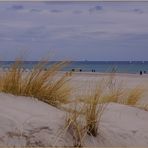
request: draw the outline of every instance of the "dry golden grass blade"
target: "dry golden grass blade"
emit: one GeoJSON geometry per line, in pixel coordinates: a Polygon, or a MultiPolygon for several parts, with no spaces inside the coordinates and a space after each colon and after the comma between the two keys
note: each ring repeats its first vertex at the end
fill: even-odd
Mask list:
{"type": "Polygon", "coordinates": [[[87,134],[86,122],[85,122],[84,118],[81,113],[82,111],[83,113],[84,107],[85,106],[79,106],[79,102],[75,102],[75,106],[72,112],[69,112],[66,119],[66,124],[65,128],[66,127],[68,131],[71,135],[73,139],[73,146],[76,147],[80,147],[84,146],[84,141],[85,137],[87,134]]]}
{"type": "Polygon", "coordinates": [[[131,89],[131,91],[130,89],[127,97],[126,100],[125,99],[127,105],[132,105],[132,106],[136,105],[138,101],[142,98],[142,94],[143,95],[145,90],[141,87],[140,86],[136,86],[136,87],[131,89]]]}
{"type": "Polygon", "coordinates": [[[146,111],[148,111],[148,104],[144,105],[140,104],[135,106],[146,111]]]}
{"type": "Polygon", "coordinates": [[[1,75],[2,79],[1,77],[2,81],[2,86],[1,91],[8,93],[13,93],[11,94],[19,95],[21,92],[21,88],[22,72],[22,62],[19,60],[17,60],[11,67],[9,71],[5,72],[5,75],[4,73],[2,77],[1,75]]]}
{"type": "Polygon", "coordinates": [[[36,69],[36,68],[31,72],[30,77],[27,77],[28,81],[29,80],[26,86],[25,85],[25,89],[24,93],[25,95],[29,95],[37,98],[43,101],[52,105],[56,106],[57,104],[64,103],[68,100],[68,95],[70,94],[70,90],[68,87],[67,82],[67,78],[65,75],[60,77],[60,78],[58,81],[56,80],[55,79],[56,74],[58,73],[59,69],[63,68],[64,65],[68,63],[66,62],[61,62],[56,64],[55,64],[49,68],[45,71],[41,70],[44,68],[40,68],[40,66],[37,67],[40,69],[36,69]]]}
{"type": "Polygon", "coordinates": [[[96,137],[98,133],[98,129],[101,117],[106,105],[108,104],[102,104],[102,99],[101,99],[103,94],[104,86],[103,81],[101,81],[100,85],[96,86],[96,87],[93,91],[92,89],[92,94],[87,96],[86,97],[85,99],[90,101],[89,103],[85,104],[85,115],[87,131],[88,134],[96,137]]]}
{"type": "Polygon", "coordinates": [[[60,76],[62,75],[59,75],[59,79],[57,79],[57,75],[60,69],[67,65],[69,63],[67,62],[59,62],[55,64],[54,64],[47,69],[45,70],[46,67],[48,63],[48,61],[42,61],[37,64],[31,71],[27,72],[28,73],[23,72],[22,67],[23,69],[22,61],[18,60],[11,66],[9,71],[4,73],[4,75],[0,75],[1,80],[0,78],[1,83],[0,87],[2,92],[11,93],[15,95],[21,95],[34,97],[45,102],[50,104],[56,106],[62,103],[66,103],[69,97],[70,91],[70,89],[67,83],[68,79],[66,75],[60,76]]]}
{"type": "Polygon", "coordinates": [[[105,91],[104,96],[102,98],[102,103],[113,102],[117,103],[121,103],[125,92],[125,90],[123,86],[124,86],[123,81],[118,81],[120,80],[115,79],[115,75],[114,73],[109,77],[110,78],[106,80],[106,83],[107,91],[105,91]]]}
{"type": "Polygon", "coordinates": [[[36,94],[37,96],[37,98],[39,98],[43,101],[47,103],[51,104],[55,106],[59,105],[63,103],[67,103],[68,102],[71,90],[69,84],[68,86],[68,82],[69,78],[68,80],[67,77],[65,75],[63,76],[57,81],[50,83],[52,84],[48,83],[40,89],[41,91],[36,94]],[[41,92],[43,93],[40,93],[41,92]]]}
{"type": "Polygon", "coordinates": [[[28,94],[33,91],[35,92],[33,93],[37,93],[39,89],[41,89],[43,85],[45,85],[46,82],[49,81],[51,82],[56,75],[59,70],[64,67],[67,63],[66,62],[62,62],[52,65],[49,69],[48,67],[47,71],[44,71],[46,64],[45,62],[42,62],[40,63],[33,68],[32,72],[29,73],[24,80],[25,81],[24,92],[24,93],[28,94]]]}

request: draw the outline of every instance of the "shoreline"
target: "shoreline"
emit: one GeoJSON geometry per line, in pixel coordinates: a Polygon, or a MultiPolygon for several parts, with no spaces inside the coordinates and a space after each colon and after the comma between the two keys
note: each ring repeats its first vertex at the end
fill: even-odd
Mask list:
{"type": "MultiPolygon", "coordinates": [[[[61,74],[72,73],[73,76],[83,76],[81,75],[86,76],[90,76],[94,77],[99,76],[109,76],[113,74],[116,76],[131,77],[136,77],[140,78],[138,77],[144,78],[142,77],[148,78],[148,73],[143,74],[145,73],[143,73],[141,76],[139,73],[126,73],[118,72],[114,73],[108,72],[90,72],[84,71],[78,72],[80,71],[73,71],[75,72],[71,71],[58,71],[58,74],[61,74]]],[[[8,67],[7,69],[3,68],[0,68],[0,72],[7,72],[9,71],[8,67]]],[[[22,69],[24,73],[30,72],[32,70],[30,69],[22,69]]],[[[44,71],[46,71],[45,69],[44,71]]]]}
{"type": "MultiPolygon", "coordinates": [[[[77,75],[82,76],[80,75],[89,76],[109,76],[113,74],[113,73],[105,72],[72,72],[72,75],[79,76],[77,75]]],[[[142,77],[140,78],[144,77],[148,78],[148,74],[144,74],[140,75],[139,73],[114,73],[115,77],[116,76],[126,76],[129,77],[127,76],[132,77],[134,76],[135,77],[142,77]]],[[[61,74],[62,72],[62,74],[70,71],[60,71],[61,74]]]]}

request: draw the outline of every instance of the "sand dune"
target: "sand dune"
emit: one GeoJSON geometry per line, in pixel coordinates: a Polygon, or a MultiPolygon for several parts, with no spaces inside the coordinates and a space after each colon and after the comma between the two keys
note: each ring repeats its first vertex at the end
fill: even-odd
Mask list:
{"type": "MultiPolygon", "coordinates": [[[[62,130],[64,126],[65,118],[65,112],[59,110],[42,102],[36,100],[32,98],[18,97],[8,94],[1,93],[0,96],[0,146],[27,146],[25,145],[32,146],[72,146],[73,142],[72,138],[68,133],[62,130]]],[[[143,110],[128,106],[111,103],[106,109],[102,117],[99,134],[96,138],[90,137],[92,136],[87,136],[84,142],[84,146],[148,146],[148,125],[147,127],[148,119],[148,112],[143,110]]]]}
{"type": "MultiPolygon", "coordinates": [[[[34,98],[18,96],[14,96],[10,94],[0,93],[0,146],[73,146],[73,139],[69,133],[64,128],[65,124],[66,112],[60,110],[38,100],[34,98]]],[[[84,142],[84,146],[148,146],[148,125],[147,127],[148,119],[148,112],[138,108],[120,104],[114,103],[110,103],[107,107],[101,119],[101,122],[99,127],[98,136],[95,138],[91,136],[86,136],[84,142]]],[[[74,74],[72,78],[71,82],[75,88],[82,88],[77,90],[79,91],[75,91],[75,95],[76,94],[82,91],[87,84],[93,81],[97,82],[96,80],[100,79],[100,76],[80,75],[74,74]]],[[[129,88],[138,84],[142,84],[146,86],[147,80],[148,80],[147,76],[143,77],[140,76],[130,77],[127,75],[122,76],[118,74],[117,79],[124,80],[129,88]]],[[[143,99],[145,104],[147,100],[147,94],[145,94],[143,99]]]]}

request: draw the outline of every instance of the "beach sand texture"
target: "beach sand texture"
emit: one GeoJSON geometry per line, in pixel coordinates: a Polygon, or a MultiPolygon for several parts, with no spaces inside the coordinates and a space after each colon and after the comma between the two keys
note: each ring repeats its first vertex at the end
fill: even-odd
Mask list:
{"type": "MultiPolygon", "coordinates": [[[[28,97],[16,96],[10,94],[0,93],[0,146],[73,146],[73,140],[71,135],[63,129],[65,122],[65,111],[60,110],[47,104],[37,100],[38,99],[28,97]]],[[[84,141],[84,146],[148,146],[148,111],[134,107],[116,103],[110,103],[105,110],[102,117],[98,132],[99,132],[98,136],[94,138],[94,137],[87,135],[84,141]]],[[[91,87],[96,83],[103,78],[107,78],[109,76],[107,74],[103,74],[79,73],[74,73],[70,81],[73,91],[71,95],[71,99],[85,91],[91,87]]],[[[116,74],[116,79],[119,81],[123,81],[125,89],[129,89],[138,85],[143,86],[147,89],[148,76],[146,75],[141,76],[137,74],[116,74]]],[[[146,90],[143,97],[138,104],[148,104],[148,95],[146,90]]]]}

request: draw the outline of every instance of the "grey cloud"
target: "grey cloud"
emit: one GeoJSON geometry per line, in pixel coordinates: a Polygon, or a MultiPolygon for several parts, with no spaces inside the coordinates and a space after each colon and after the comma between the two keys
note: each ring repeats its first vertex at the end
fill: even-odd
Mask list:
{"type": "Polygon", "coordinates": [[[32,27],[28,29],[24,32],[24,36],[30,37],[28,36],[33,37],[39,37],[40,38],[46,34],[47,32],[46,28],[43,26],[39,26],[35,27],[32,27]]]}
{"type": "Polygon", "coordinates": [[[89,12],[91,12],[103,10],[103,6],[98,5],[94,7],[89,9],[89,12]]]}
{"type": "Polygon", "coordinates": [[[41,12],[43,10],[37,9],[33,8],[35,9],[31,9],[30,12],[41,12]]]}
{"type": "Polygon", "coordinates": [[[122,35],[126,41],[127,40],[140,41],[142,41],[147,40],[148,36],[148,33],[127,33],[123,35],[122,35]]]}
{"type": "Polygon", "coordinates": [[[98,10],[102,10],[104,8],[101,6],[97,6],[93,9],[98,10]]]}
{"type": "Polygon", "coordinates": [[[144,13],[143,10],[136,8],[134,9],[133,10],[133,11],[140,14],[144,13]]]}
{"type": "MultiPolygon", "coordinates": [[[[82,3],[83,4],[84,2],[80,2],[80,1],[43,1],[43,3],[48,5],[52,5],[52,4],[54,5],[57,4],[57,5],[71,5],[71,4],[81,4],[82,3]]],[[[85,2],[85,3],[87,3],[85,2]]]]}
{"type": "Polygon", "coordinates": [[[20,10],[24,9],[24,6],[22,5],[12,5],[10,9],[15,10],[20,10]]]}
{"type": "MultiPolygon", "coordinates": [[[[55,5],[48,5],[37,3],[19,3],[10,4],[5,6],[1,5],[0,10],[13,8],[13,14],[12,11],[1,11],[0,16],[0,38],[1,48],[9,51],[9,49],[28,48],[31,50],[37,49],[41,52],[48,48],[55,49],[62,49],[57,51],[58,56],[62,58],[66,55],[76,59],[77,56],[81,57],[85,56],[83,51],[80,55],[80,51],[86,50],[85,51],[89,50],[90,52],[86,54],[87,59],[91,58],[91,52],[92,54],[92,60],[96,54],[96,59],[98,59],[98,52],[102,58],[106,57],[104,53],[108,53],[109,49],[115,52],[118,50],[124,52],[124,45],[126,45],[127,51],[133,48],[133,56],[136,49],[139,50],[139,54],[142,58],[141,50],[147,50],[148,34],[148,30],[147,9],[147,5],[142,6],[128,5],[128,7],[123,6],[115,4],[98,3],[94,3],[86,4],[79,5],[79,3],[75,3],[78,5],[69,5],[63,2],[60,3],[56,2],[55,5]],[[102,52],[98,51],[98,47],[102,49],[102,52]],[[90,18],[89,11],[93,13],[90,18]],[[23,9],[22,13],[18,13],[22,9],[23,9]],[[95,51],[93,54],[91,50],[95,51]],[[77,55],[75,54],[77,49],[77,55]],[[141,15],[142,11],[144,13],[141,15]],[[59,12],[63,11],[63,13],[59,12]]],[[[37,58],[36,50],[35,50],[31,57],[37,58]]],[[[120,54],[119,58],[127,58],[127,55],[120,54]]],[[[114,55],[115,54],[108,55],[108,59],[114,55]]],[[[53,4],[51,1],[47,4],[53,4]]]]}
{"type": "Polygon", "coordinates": [[[49,12],[55,13],[59,13],[64,12],[62,10],[54,9],[49,12]]]}
{"type": "Polygon", "coordinates": [[[94,35],[98,35],[97,36],[99,35],[106,34],[108,33],[104,31],[93,31],[91,32],[87,32],[86,34],[94,36],[94,35]]]}
{"type": "Polygon", "coordinates": [[[60,2],[56,1],[43,1],[43,3],[48,5],[55,4],[64,4],[68,2],[62,2],[58,1],[60,2]]]}
{"type": "Polygon", "coordinates": [[[79,14],[83,12],[84,11],[78,10],[73,11],[74,14],[79,14]]]}

